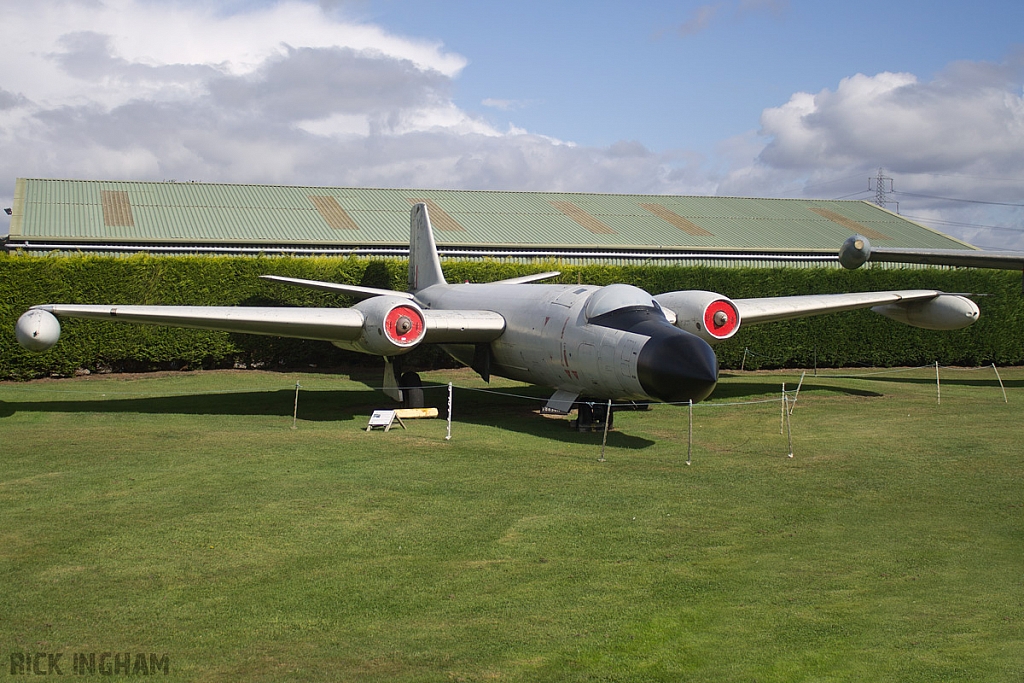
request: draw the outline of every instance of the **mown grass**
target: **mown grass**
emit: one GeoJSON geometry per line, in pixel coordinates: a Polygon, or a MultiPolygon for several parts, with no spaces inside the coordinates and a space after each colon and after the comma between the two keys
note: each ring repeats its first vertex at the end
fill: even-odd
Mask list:
{"type": "MultiPolygon", "coordinates": [[[[407,421],[408,430],[363,432],[370,410],[387,405],[372,376],[238,372],[203,372],[0,384],[0,676],[6,676],[11,652],[62,652],[65,674],[73,652],[167,652],[173,680],[327,680],[906,681],[1021,680],[1024,676],[1024,503],[1020,425],[1024,412],[1024,369],[1002,369],[1010,401],[1005,404],[992,370],[944,370],[940,405],[932,369],[853,379],[806,377],[792,418],[794,459],[780,430],[781,402],[756,403],[798,383],[793,373],[735,373],[724,378],[712,401],[695,407],[693,465],[686,466],[687,409],[669,406],[618,414],[601,464],[601,435],[572,433],[565,422],[533,415],[537,402],[472,392],[483,384],[464,372],[437,373],[427,379],[456,382],[453,438],[446,442],[444,420],[407,421]],[[298,429],[291,429],[295,382],[301,383],[298,429]]],[[[543,397],[541,390],[503,383],[513,393],[543,397]]],[[[444,412],[446,393],[438,389],[427,397],[444,412]]]]}

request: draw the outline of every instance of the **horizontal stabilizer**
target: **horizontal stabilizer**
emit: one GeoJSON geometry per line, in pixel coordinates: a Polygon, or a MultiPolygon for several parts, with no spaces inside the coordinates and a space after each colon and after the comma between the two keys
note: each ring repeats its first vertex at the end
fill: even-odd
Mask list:
{"type": "Polygon", "coordinates": [[[536,282],[552,278],[561,274],[560,270],[533,274],[496,281],[490,284],[524,284],[536,282]]]}
{"type": "Polygon", "coordinates": [[[261,279],[277,282],[310,289],[334,292],[362,299],[378,296],[394,296],[412,299],[412,295],[406,292],[344,284],[310,280],[271,275],[260,275],[261,279]]]}

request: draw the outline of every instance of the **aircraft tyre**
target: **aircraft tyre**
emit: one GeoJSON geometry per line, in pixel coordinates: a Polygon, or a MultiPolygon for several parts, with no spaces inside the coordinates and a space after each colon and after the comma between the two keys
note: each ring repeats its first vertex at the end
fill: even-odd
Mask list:
{"type": "Polygon", "coordinates": [[[424,395],[420,376],[414,372],[406,372],[401,375],[400,384],[402,388],[404,399],[402,403],[403,408],[421,408],[425,407],[424,395]]]}
{"type": "Polygon", "coordinates": [[[587,432],[591,430],[593,419],[593,404],[585,402],[579,402],[576,424],[576,430],[580,432],[587,432]]]}
{"type": "Polygon", "coordinates": [[[585,400],[582,400],[577,403],[578,414],[575,427],[578,432],[600,432],[604,430],[605,419],[607,414],[608,420],[608,428],[611,429],[614,424],[614,408],[609,416],[607,413],[607,404],[594,402],[585,400]]]}

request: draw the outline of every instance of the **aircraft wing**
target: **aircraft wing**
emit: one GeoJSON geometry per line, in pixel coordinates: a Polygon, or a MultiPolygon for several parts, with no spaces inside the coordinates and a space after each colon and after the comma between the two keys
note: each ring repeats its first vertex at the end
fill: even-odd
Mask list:
{"type": "Polygon", "coordinates": [[[43,310],[58,316],[190,328],[330,341],[356,339],[362,330],[364,316],[358,310],[346,308],[225,307],[217,306],[146,306],[72,305],[56,304],[33,307],[33,310],[43,310]]]}
{"type": "Polygon", "coordinates": [[[951,296],[936,290],[903,290],[899,291],[869,292],[741,299],[733,299],[740,315],[743,325],[748,325],[864,308],[871,308],[891,304],[907,304],[920,301],[930,301],[942,296],[946,297],[951,296]]]}
{"type": "Polygon", "coordinates": [[[546,272],[532,274],[496,281],[490,284],[524,284],[536,282],[552,278],[561,274],[561,271],[550,271],[546,272]]]}
{"type": "Polygon", "coordinates": [[[966,267],[1017,270],[1024,268],[1024,252],[1007,252],[979,250],[937,249],[879,248],[875,247],[871,249],[870,261],[879,262],[909,263],[966,267]]]}
{"type": "Polygon", "coordinates": [[[853,235],[844,242],[839,249],[839,261],[845,268],[856,269],[868,261],[877,262],[904,263],[1013,270],[1024,269],[1024,252],[963,249],[921,249],[913,248],[873,247],[867,238],[860,235],[853,235]]]}
{"type": "MultiPolygon", "coordinates": [[[[385,317],[372,308],[235,307],[212,306],[126,306],[51,304],[30,308],[57,316],[231,332],[339,342],[357,342],[369,334],[377,318],[385,317]]],[[[469,310],[422,310],[416,308],[423,318],[422,337],[415,343],[475,343],[492,341],[501,335],[505,327],[504,317],[491,311],[469,310]]],[[[404,303],[404,299],[392,300],[390,306],[415,306],[413,302],[404,303]]]]}

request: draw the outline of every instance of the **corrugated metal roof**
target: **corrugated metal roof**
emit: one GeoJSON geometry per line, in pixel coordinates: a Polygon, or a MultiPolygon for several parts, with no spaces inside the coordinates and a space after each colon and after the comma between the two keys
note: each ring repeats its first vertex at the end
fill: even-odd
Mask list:
{"type": "Polygon", "coordinates": [[[195,183],[17,179],[9,244],[49,242],[69,244],[172,245],[212,245],[262,247],[312,246],[345,248],[408,245],[410,204],[423,200],[430,207],[440,247],[555,249],[643,250],[653,252],[770,252],[835,253],[842,241],[855,231],[868,234],[876,246],[931,248],[970,248],[966,244],[863,201],[522,192],[267,186],[195,183]]]}

